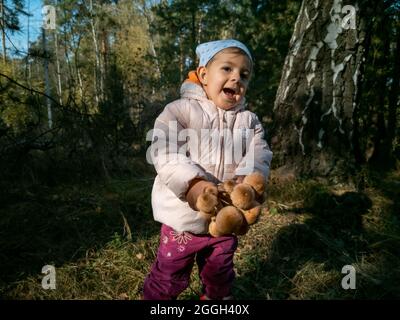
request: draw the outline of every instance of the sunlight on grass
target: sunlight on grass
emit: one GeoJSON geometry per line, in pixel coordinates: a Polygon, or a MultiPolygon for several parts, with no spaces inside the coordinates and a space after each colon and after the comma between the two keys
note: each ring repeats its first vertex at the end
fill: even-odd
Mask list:
{"type": "Polygon", "coordinates": [[[86,253],[86,257],[80,260],[76,263],[71,263],[57,268],[57,285],[56,290],[43,290],[41,287],[42,274],[36,277],[30,277],[23,281],[17,282],[14,290],[9,293],[9,298],[28,299],[140,299],[140,288],[152,262],[154,255],[152,248],[156,247],[158,241],[156,236],[145,241],[139,241],[135,244],[126,241],[116,234],[113,240],[100,250],[96,251],[90,250],[86,253]]]}
{"type": "MultiPolygon", "coordinates": [[[[270,184],[261,219],[246,235],[239,238],[239,246],[234,259],[236,274],[234,293],[237,299],[348,299],[399,298],[400,267],[400,227],[398,211],[399,201],[398,192],[392,188],[398,181],[398,176],[389,176],[386,180],[376,183],[371,182],[363,192],[358,192],[353,186],[324,183],[312,180],[294,181],[284,184],[270,184]],[[341,270],[344,265],[353,265],[357,273],[357,290],[344,290],[341,286],[341,270]]],[[[38,190],[7,206],[13,213],[9,214],[2,210],[1,226],[9,229],[0,242],[3,254],[13,253],[12,258],[2,265],[3,277],[0,283],[0,292],[4,299],[140,299],[143,282],[155,257],[159,239],[159,224],[153,221],[150,208],[151,178],[145,178],[140,182],[114,180],[102,186],[72,186],[55,190],[46,196],[38,190]],[[39,272],[44,264],[55,264],[57,274],[57,290],[43,290],[41,286],[43,275],[39,272]]],[[[201,291],[201,283],[195,266],[192,273],[190,286],[180,295],[179,299],[197,299],[201,291]]]]}

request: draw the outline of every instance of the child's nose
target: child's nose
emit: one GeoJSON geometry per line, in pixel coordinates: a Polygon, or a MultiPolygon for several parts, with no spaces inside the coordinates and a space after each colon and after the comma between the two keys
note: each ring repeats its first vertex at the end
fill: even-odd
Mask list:
{"type": "Polygon", "coordinates": [[[233,72],[231,76],[231,81],[234,82],[239,82],[241,79],[240,73],[236,72],[233,72]]]}
{"type": "Polygon", "coordinates": [[[243,84],[245,83],[245,79],[239,76],[234,76],[236,77],[232,77],[230,81],[235,84],[243,84]]]}
{"type": "Polygon", "coordinates": [[[240,83],[244,85],[245,85],[247,79],[241,74],[240,70],[239,70],[231,73],[231,77],[230,81],[234,83],[240,83]]]}

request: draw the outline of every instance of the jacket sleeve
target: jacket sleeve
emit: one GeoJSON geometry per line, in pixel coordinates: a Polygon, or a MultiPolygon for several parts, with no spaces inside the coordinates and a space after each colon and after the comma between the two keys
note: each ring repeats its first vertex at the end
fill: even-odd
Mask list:
{"type": "Polygon", "coordinates": [[[148,151],[147,158],[155,167],[161,181],[182,201],[186,201],[185,196],[190,182],[196,178],[203,178],[207,181],[207,176],[205,170],[187,156],[185,145],[187,140],[179,141],[187,136],[182,134],[186,126],[186,120],[183,112],[181,112],[186,106],[180,102],[173,102],[165,107],[163,111],[156,120],[152,134],[152,143],[148,151]]]}
{"type": "Polygon", "coordinates": [[[265,177],[268,178],[270,171],[270,166],[273,154],[264,138],[265,132],[257,116],[255,114],[251,121],[250,130],[251,134],[249,135],[246,149],[246,153],[238,165],[235,171],[235,175],[247,175],[255,171],[258,171],[264,174],[265,177]]]}

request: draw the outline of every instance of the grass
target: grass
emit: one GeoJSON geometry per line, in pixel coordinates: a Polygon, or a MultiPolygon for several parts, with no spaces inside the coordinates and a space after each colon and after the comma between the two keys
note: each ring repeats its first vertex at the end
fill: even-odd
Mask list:
{"type": "MultiPolygon", "coordinates": [[[[328,183],[312,180],[277,183],[273,181],[269,184],[268,198],[260,221],[250,229],[248,234],[239,238],[239,247],[235,255],[236,280],[233,293],[239,299],[400,299],[400,174],[394,173],[383,178],[371,176],[362,192],[349,185],[328,183]],[[341,286],[343,265],[353,265],[356,270],[356,290],[344,290],[341,286]]],[[[151,176],[139,179],[112,180],[102,184],[62,185],[52,188],[40,186],[22,189],[10,187],[0,200],[2,204],[0,211],[0,298],[5,299],[140,299],[141,287],[156,254],[159,238],[159,224],[153,221],[150,208],[151,176]],[[56,266],[57,290],[44,290],[41,286],[42,277],[41,268],[48,264],[56,266]]],[[[196,299],[201,286],[195,267],[190,287],[183,292],[178,299],[196,299]]]]}

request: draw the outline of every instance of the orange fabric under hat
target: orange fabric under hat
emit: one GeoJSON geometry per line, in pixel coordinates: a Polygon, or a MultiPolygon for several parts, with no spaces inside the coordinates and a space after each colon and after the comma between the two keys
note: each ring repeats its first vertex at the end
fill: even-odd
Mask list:
{"type": "Polygon", "coordinates": [[[201,85],[201,83],[197,75],[197,72],[195,71],[190,71],[188,74],[188,78],[184,81],[187,82],[191,82],[196,84],[201,85]]]}

